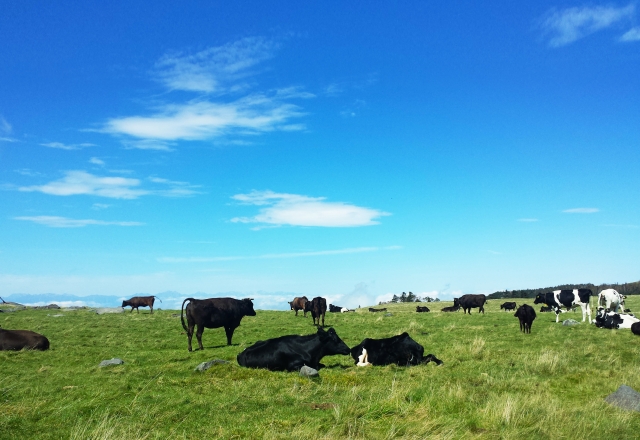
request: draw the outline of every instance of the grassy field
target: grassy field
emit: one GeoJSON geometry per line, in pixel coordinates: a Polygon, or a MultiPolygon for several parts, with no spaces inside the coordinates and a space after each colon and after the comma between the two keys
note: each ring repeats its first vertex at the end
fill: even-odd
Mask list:
{"type": "MultiPolygon", "coordinates": [[[[311,439],[354,438],[370,439],[397,438],[568,438],[638,438],[640,416],[611,407],[602,400],[624,383],[640,391],[640,340],[628,330],[606,330],[583,324],[569,328],[555,323],[555,314],[539,312],[530,335],[522,334],[513,313],[499,312],[500,299],[488,302],[486,315],[436,312],[450,303],[429,304],[432,313],[415,314],[415,304],[386,305],[392,317],[363,310],[346,314],[327,314],[326,321],[350,347],[367,337],[388,337],[405,331],[445,363],[440,368],[432,364],[413,367],[355,367],[349,356],[324,357],[325,367],[313,381],[292,373],[245,369],[236,364],[236,355],[253,342],[286,334],[307,334],[315,332],[310,317],[294,316],[293,312],[257,311],[257,317],[245,317],[235,333],[232,346],[227,347],[223,329],[204,330],[204,351],[187,352],[187,340],[175,310],[99,316],[89,311],[30,310],[0,314],[0,326],[6,329],[29,329],[46,335],[52,343],[49,351],[0,352],[0,439],[222,438],[311,439]],[[193,372],[199,363],[213,359],[229,360],[204,372],[193,372]],[[123,358],[125,365],[98,368],[100,361],[116,357],[123,358]]],[[[640,297],[628,297],[628,308],[640,311],[640,297]]],[[[582,319],[580,311],[563,314],[562,318],[582,319]]]]}

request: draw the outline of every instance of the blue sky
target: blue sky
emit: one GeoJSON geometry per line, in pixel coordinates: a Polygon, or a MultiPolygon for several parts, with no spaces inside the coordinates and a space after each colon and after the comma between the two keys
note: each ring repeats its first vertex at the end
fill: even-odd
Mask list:
{"type": "Polygon", "coordinates": [[[404,291],[450,299],[454,295],[572,283],[630,282],[640,280],[640,3],[529,2],[455,3],[411,2],[195,2],[173,6],[147,2],[21,2],[3,5],[0,26],[0,296],[50,294],[66,298],[103,295],[106,304],[137,294],[164,294],[166,308],[191,295],[253,297],[258,308],[283,308],[292,295],[323,296],[342,306],[370,305],[404,291]]]}

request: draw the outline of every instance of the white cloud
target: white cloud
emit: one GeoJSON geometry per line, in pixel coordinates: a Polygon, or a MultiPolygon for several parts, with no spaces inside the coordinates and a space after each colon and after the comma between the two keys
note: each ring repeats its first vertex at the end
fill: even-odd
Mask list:
{"type": "Polygon", "coordinates": [[[100,159],[96,157],[91,157],[93,158],[90,158],[89,162],[96,165],[103,166],[105,165],[105,162],[100,159]]]}
{"type": "Polygon", "coordinates": [[[573,209],[568,209],[561,211],[564,213],[569,213],[588,214],[600,212],[598,208],[571,208],[573,209]]]}
{"type": "Polygon", "coordinates": [[[123,142],[126,149],[156,150],[159,151],[174,151],[170,143],[154,139],[143,139],[134,141],[128,140],[123,142]]]}
{"type": "Polygon", "coordinates": [[[18,190],[27,192],[36,191],[47,194],[60,196],[81,195],[94,195],[104,197],[123,199],[134,199],[150,193],[149,191],[136,188],[141,184],[138,179],[119,177],[101,177],[93,175],[84,171],[67,171],[64,178],[39,186],[22,187],[18,190]]]}
{"type": "Polygon", "coordinates": [[[626,42],[639,41],[640,41],[640,27],[634,27],[621,36],[620,41],[626,42]]]}
{"type": "Polygon", "coordinates": [[[541,28],[545,33],[550,35],[549,46],[554,47],[560,47],[574,42],[581,38],[596,32],[607,28],[623,20],[632,18],[635,13],[635,4],[630,4],[624,7],[604,6],[592,6],[574,7],[561,10],[551,10],[541,22],[541,28]]]}
{"type": "Polygon", "coordinates": [[[11,124],[9,124],[3,116],[0,116],[0,132],[2,132],[6,134],[10,134],[12,132],[12,128],[11,124]]]}
{"type": "Polygon", "coordinates": [[[8,142],[12,143],[19,142],[17,139],[13,138],[4,137],[0,137],[0,141],[4,142],[8,142]]]}
{"type": "Polygon", "coordinates": [[[156,63],[154,76],[170,90],[178,90],[209,93],[219,93],[242,89],[236,82],[254,73],[249,70],[262,62],[272,57],[278,46],[275,42],[262,37],[248,37],[217,47],[211,47],[192,55],[184,55],[180,53],[166,54],[156,63]]]}
{"type": "Polygon", "coordinates": [[[157,261],[164,263],[207,263],[225,261],[264,259],[280,259],[306,257],[337,255],[372,252],[384,250],[396,250],[402,248],[399,246],[389,246],[385,247],[368,247],[350,248],[334,250],[283,253],[265,254],[254,256],[230,256],[208,257],[163,257],[157,258],[157,261]]]}
{"type": "MultiPolygon", "coordinates": [[[[186,104],[168,105],[155,114],[148,116],[136,116],[110,119],[102,130],[111,134],[126,135],[141,139],[158,141],[183,140],[203,140],[233,134],[255,134],[278,130],[291,130],[290,120],[303,115],[298,106],[281,102],[275,98],[264,95],[252,95],[230,103],[216,103],[207,101],[191,102],[186,104]]],[[[143,148],[140,143],[131,148],[143,148]]],[[[163,145],[149,141],[149,145],[163,145]]],[[[303,124],[296,129],[304,129],[303,124]]]]}
{"type": "Polygon", "coordinates": [[[259,214],[253,217],[234,217],[231,222],[250,223],[259,223],[269,225],[311,226],[326,227],[353,227],[373,225],[380,223],[375,219],[392,214],[373,209],[360,207],[342,202],[326,202],[324,197],[310,197],[302,195],[275,193],[271,191],[254,191],[248,194],[237,194],[231,198],[246,204],[266,207],[261,209],[259,214]]]}
{"type": "Polygon", "coordinates": [[[99,203],[95,203],[92,205],[92,209],[96,210],[100,210],[109,208],[112,205],[99,203]]]}
{"type": "Polygon", "coordinates": [[[58,142],[52,142],[48,143],[42,143],[39,145],[51,148],[67,150],[78,150],[83,148],[95,146],[95,144],[88,143],[72,144],[65,144],[58,142]]]}
{"type": "Polygon", "coordinates": [[[73,219],[56,216],[24,216],[22,217],[14,217],[15,220],[29,221],[50,227],[59,228],[71,228],[84,227],[90,225],[99,225],[104,226],[108,225],[127,226],[140,226],[145,224],[138,222],[105,221],[90,219],[73,219]]]}
{"type": "Polygon", "coordinates": [[[25,168],[21,169],[13,170],[17,173],[25,176],[36,177],[34,176],[39,176],[42,174],[41,173],[33,171],[32,170],[27,168],[25,168]]]}

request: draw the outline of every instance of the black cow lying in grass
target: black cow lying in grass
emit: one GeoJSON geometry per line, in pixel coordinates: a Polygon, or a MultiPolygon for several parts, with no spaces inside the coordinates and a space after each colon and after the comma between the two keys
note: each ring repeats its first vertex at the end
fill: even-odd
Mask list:
{"type": "Polygon", "coordinates": [[[368,365],[381,366],[394,364],[402,366],[416,365],[433,361],[438,365],[444,364],[441,360],[437,359],[433,354],[424,355],[424,348],[410,337],[405,331],[400,335],[383,339],[374,339],[366,338],[358,345],[351,349],[351,355],[357,366],[370,366],[368,365]]]}
{"type": "Polygon", "coordinates": [[[631,325],[631,330],[633,334],[640,336],[640,322],[636,322],[631,325]]]}
{"type": "Polygon", "coordinates": [[[349,355],[350,351],[348,346],[341,340],[333,328],[326,331],[319,327],[316,334],[303,336],[289,335],[258,342],[242,351],[237,357],[238,364],[243,367],[254,368],[265,368],[272,371],[298,371],[305,365],[317,370],[325,366],[319,362],[324,356],[335,355],[349,355]]]}
{"type": "Polygon", "coordinates": [[[597,310],[594,322],[596,327],[610,329],[625,329],[632,328],[634,323],[640,322],[640,320],[633,315],[623,314],[618,314],[601,307],[597,310]]]}
{"type": "Polygon", "coordinates": [[[0,328],[0,350],[21,350],[24,348],[38,350],[46,350],[50,348],[49,340],[44,336],[35,332],[27,330],[6,330],[0,328]]]}
{"type": "Polygon", "coordinates": [[[551,307],[547,306],[543,306],[540,308],[540,312],[551,312],[554,310],[551,307]]]}
{"type": "Polygon", "coordinates": [[[450,307],[445,307],[440,310],[443,312],[457,312],[460,310],[460,306],[448,306],[450,307]]]}
{"type": "Polygon", "coordinates": [[[369,312],[383,312],[387,311],[387,308],[376,309],[374,308],[369,308],[369,312]]]}
{"type": "Polygon", "coordinates": [[[531,326],[536,317],[536,313],[534,309],[530,305],[524,304],[519,307],[514,316],[518,318],[520,322],[520,330],[526,333],[531,333],[531,326]]]}
{"type": "Polygon", "coordinates": [[[424,306],[416,306],[416,312],[420,313],[429,312],[430,312],[430,309],[428,307],[424,306]]]}

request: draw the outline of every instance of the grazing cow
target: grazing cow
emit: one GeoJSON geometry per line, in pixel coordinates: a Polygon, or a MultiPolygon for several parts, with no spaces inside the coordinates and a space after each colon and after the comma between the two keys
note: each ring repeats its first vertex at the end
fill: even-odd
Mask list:
{"type": "Polygon", "coordinates": [[[631,330],[633,334],[638,335],[640,336],[640,322],[638,323],[633,323],[631,326],[631,330]]]}
{"type": "Polygon", "coordinates": [[[346,355],[351,354],[349,348],[339,337],[333,328],[329,328],[327,332],[318,326],[317,333],[305,336],[289,335],[263,341],[259,341],[242,351],[237,357],[238,364],[243,367],[256,368],[265,368],[272,371],[299,371],[304,365],[318,370],[325,366],[319,362],[325,356],[341,354],[346,355]]]}
{"type": "Polygon", "coordinates": [[[439,365],[443,363],[432,354],[424,356],[424,348],[410,337],[407,332],[401,334],[393,337],[381,339],[374,339],[366,338],[358,345],[351,349],[351,355],[357,366],[382,366],[392,364],[403,366],[415,365],[432,361],[439,365]]]}
{"type": "Polygon", "coordinates": [[[556,322],[559,322],[559,317],[560,313],[565,313],[560,307],[564,307],[568,309],[575,305],[579,305],[582,309],[583,323],[585,320],[586,315],[588,315],[589,322],[591,322],[591,310],[589,304],[590,296],[592,296],[592,291],[589,289],[576,289],[568,290],[558,290],[550,292],[538,294],[534,300],[534,304],[539,304],[543,303],[552,308],[556,315],[556,322]]]}
{"type": "Polygon", "coordinates": [[[336,313],[341,313],[344,308],[340,306],[336,306],[332,304],[329,304],[329,312],[336,313]]]}
{"type": "Polygon", "coordinates": [[[188,350],[192,352],[192,340],[194,328],[197,324],[197,330],[196,335],[200,351],[203,350],[202,339],[202,334],[205,328],[217,328],[224,327],[227,339],[227,345],[231,345],[232,337],[235,330],[240,324],[241,319],[245,316],[256,316],[251,298],[239,300],[231,298],[213,298],[200,300],[192,298],[188,298],[183,301],[181,312],[181,317],[182,325],[188,336],[188,350]],[[186,312],[188,327],[185,323],[183,315],[186,312]],[[185,311],[185,304],[188,300],[189,302],[185,311]]]}
{"type": "Polygon", "coordinates": [[[534,309],[530,306],[526,304],[522,304],[517,310],[514,316],[518,318],[520,323],[520,330],[526,333],[531,333],[531,326],[536,317],[536,313],[534,309]]]}
{"type": "Polygon", "coordinates": [[[596,316],[594,323],[598,328],[617,329],[627,329],[632,328],[633,323],[640,322],[640,319],[639,319],[632,315],[624,314],[619,314],[600,307],[596,312],[596,316]]]}
{"type": "Polygon", "coordinates": [[[302,296],[304,297],[295,297],[293,301],[289,302],[290,307],[291,305],[291,310],[294,310],[296,316],[298,315],[298,311],[300,310],[304,311],[303,312],[305,318],[307,310],[305,308],[306,303],[309,301],[306,296],[302,296]]]}
{"type": "Polygon", "coordinates": [[[322,318],[322,327],[324,327],[325,314],[327,309],[326,299],[321,297],[316,297],[309,301],[305,305],[305,311],[310,311],[312,316],[314,326],[315,325],[320,325],[320,318],[322,318]],[[317,319],[317,324],[315,323],[317,319]]]}
{"type": "Polygon", "coordinates": [[[618,313],[619,309],[624,311],[624,299],[625,297],[613,289],[606,289],[601,291],[598,295],[597,307],[604,307],[604,308],[618,313]]]}
{"type": "Polygon", "coordinates": [[[445,307],[441,309],[441,312],[457,312],[460,310],[460,306],[459,305],[457,306],[453,306],[445,307]]]}
{"type": "Polygon", "coordinates": [[[44,336],[35,332],[27,330],[6,330],[0,328],[0,350],[21,350],[25,348],[37,350],[45,350],[49,349],[50,344],[48,339],[44,336]]]}
{"type": "Polygon", "coordinates": [[[416,312],[420,313],[429,312],[430,312],[430,309],[428,307],[424,306],[416,306],[416,312]]]}
{"type": "Polygon", "coordinates": [[[540,312],[551,312],[553,311],[552,307],[547,306],[543,306],[540,308],[540,312]]]}
{"type": "Polygon", "coordinates": [[[147,296],[141,297],[136,296],[128,300],[123,301],[121,307],[123,308],[127,306],[131,306],[131,313],[135,307],[139,314],[139,306],[146,307],[150,307],[151,313],[153,315],[153,306],[156,297],[160,302],[162,302],[158,297],[154,296],[147,296]]]}
{"type": "Polygon", "coordinates": [[[475,295],[471,294],[467,294],[458,298],[454,298],[454,306],[461,306],[463,309],[463,313],[470,313],[472,308],[479,308],[478,314],[480,312],[484,313],[484,305],[487,300],[486,295],[482,294],[475,295]]]}
{"type": "Polygon", "coordinates": [[[383,312],[387,311],[387,308],[376,309],[374,308],[369,308],[369,312],[383,312]]]}
{"type": "Polygon", "coordinates": [[[517,305],[516,302],[504,302],[500,307],[501,311],[503,308],[505,311],[516,310],[517,305]]]}

